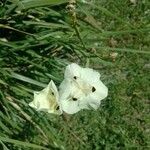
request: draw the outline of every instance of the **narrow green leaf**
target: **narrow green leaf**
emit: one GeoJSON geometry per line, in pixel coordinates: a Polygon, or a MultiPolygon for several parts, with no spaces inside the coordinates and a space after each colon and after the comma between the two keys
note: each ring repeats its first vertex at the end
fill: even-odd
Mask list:
{"type": "MultiPolygon", "coordinates": [[[[146,54],[150,54],[150,51],[143,50],[139,50],[127,48],[118,48],[106,47],[94,46],[92,47],[97,48],[97,52],[99,49],[103,50],[101,49],[106,50],[110,50],[124,52],[137,53],[146,54]]],[[[90,47],[89,46],[89,48],[90,48],[90,47]]]]}
{"type": "Polygon", "coordinates": [[[21,128],[15,123],[1,112],[0,113],[0,117],[4,119],[6,123],[7,123],[14,128],[20,131],[21,131],[21,128]]]}
{"type": "Polygon", "coordinates": [[[0,140],[4,142],[13,143],[11,144],[19,145],[25,147],[29,147],[37,149],[50,150],[48,148],[31,143],[25,142],[24,142],[17,140],[12,139],[5,137],[0,137],[0,140]]]}
{"type": "Polygon", "coordinates": [[[12,42],[5,42],[0,40],[0,45],[7,46],[13,48],[17,48],[17,46],[16,45],[11,43],[12,42]]]}
{"type": "Polygon", "coordinates": [[[35,80],[32,79],[28,77],[26,77],[22,75],[12,72],[11,75],[11,77],[15,78],[22,81],[27,82],[31,84],[32,84],[42,87],[46,87],[46,84],[44,84],[35,80]]]}
{"type": "Polygon", "coordinates": [[[25,23],[27,25],[34,25],[47,28],[71,28],[69,26],[61,24],[54,23],[44,22],[28,21],[23,21],[23,23],[25,23]]]}
{"type": "Polygon", "coordinates": [[[12,135],[13,133],[8,127],[1,122],[1,119],[0,122],[0,128],[4,130],[4,132],[12,135]]]}
{"type": "Polygon", "coordinates": [[[0,140],[1,145],[2,143],[3,149],[4,150],[9,150],[4,143],[0,140]]]}
{"type": "Polygon", "coordinates": [[[119,35],[133,33],[138,33],[149,32],[150,30],[150,28],[144,28],[142,29],[137,29],[129,30],[115,31],[104,31],[99,35],[103,36],[101,35],[108,36],[119,35]]]}
{"type": "Polygon", "coordinates": [[[8,84],[4,81],[0,79],[0,84],[6,85],[8,84]]]}
{"type": "Polygon", "coordinates": [[[19,4],[18,10],[27,9],[38,7],[49,6],[59,5],[65,3],[69,1],[67,0],[24,0],[20,2],[22,4],[19,4]]]}
{"type": "Polygon", "coordinates": [[[34,36],[33,34],[23,31],[16,29],[12,27],[6,25],[0,24],[0,28],[4,28],[12,30],[18,32],[22,33],[27,35],[34,36]]]}

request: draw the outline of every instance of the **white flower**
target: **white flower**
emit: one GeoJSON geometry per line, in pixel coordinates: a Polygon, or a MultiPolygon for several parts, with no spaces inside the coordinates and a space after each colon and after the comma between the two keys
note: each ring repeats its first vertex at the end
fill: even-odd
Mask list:
{"type": "Polygon", "coordinates": [[[106,86],[100,81],[100,74],[92,69],[88,68],[82,68],[78,65],[74,63],[72,63],[66,67],[64,80],[61,84],[59,88],[60,89],[59,94],[60,92],[60,100],[62,107],[62,108],[66,113],[71,114],[75,113],[81,110],[82,109],[90,109],[91,107],[95,109],[96,109],[99,107],[101,100],[108,96],[108,90],[106,86]]]}
{"type": "Polygon", "coordinates": [[[47,86],[43,90],[38,92],[34,92],[34,100],[30,103],[29,104],[30,106],[34,108],[38,111],[44,111],[50,113],[58,114],[62,114],[62,112],[59,101],[59,95],[57,89],[57,88],[53,81],[51,80],[47,86]]]}

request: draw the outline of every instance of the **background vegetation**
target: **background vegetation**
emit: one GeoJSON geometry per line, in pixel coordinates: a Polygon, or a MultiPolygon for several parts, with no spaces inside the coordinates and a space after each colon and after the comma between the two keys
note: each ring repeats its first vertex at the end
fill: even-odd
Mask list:
{"type": "Polygon", "coordinates": [[[150,96],[149,89],[149,74],[150,66],[149,57],[150,53],[149,49],[150,39],[150,4],[148,0],[135,1],[125,0],[88,0],[77,1],[76,5],[71,5],[64,0],[5,0],[1,0],[0,5],[0,101],[0,149],[9,150],[22,150],[43,149],[47,150],[54,149],[80,150],[119,149],[150,149],[150,123],[149,112],[150,104],[149,100],[150,96]],[[101,107],[96,111],[83,110],[76,114],[67,116],[67,121],[61,116],[52,115],[42,112],[37,112],[27,105],[33,100],[33,90],[40,90],[52,79],[58,86],[63,78],[63,73],[66,65],[72,62],[78,63],[83,66],[88,66],[97,70],[101,73],[103,82],[109,87],[109,95],[102,103],[101,107]]]}

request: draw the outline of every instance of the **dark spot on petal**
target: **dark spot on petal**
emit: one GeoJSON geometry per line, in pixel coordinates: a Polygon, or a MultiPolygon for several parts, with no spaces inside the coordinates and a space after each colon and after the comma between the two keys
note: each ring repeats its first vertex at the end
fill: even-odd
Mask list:
{"type": "Polygon", "coordinates": [[[79,99],[75,98],[72,98],[73,101],[77,101],[79,99]]]}
{"type": "Polygon", "coordinates": [[[76,81],[77,77],[76,76],[73,77],[76,81]]]}
{"type": "Polygon", "coordinates": [[[60,107],[58,106],[57,105],[56,110],[59,110],[60,107]]]}
{"type": "Polygon", "coordinates": [[[92,87],[92,92],[95,92],[96,91],[95,87],[92,87]]]}
{"type": "Polygon", "coordinates": [[[54,92],[50,93],[53,95],[54,95],[54,92]]]}

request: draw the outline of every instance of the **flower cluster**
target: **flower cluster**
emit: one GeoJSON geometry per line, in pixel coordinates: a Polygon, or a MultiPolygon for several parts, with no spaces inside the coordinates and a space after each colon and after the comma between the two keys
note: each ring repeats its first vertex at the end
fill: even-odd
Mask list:
{"type": "Polygon", "coordinates": [[[56,86],[52,80],[50,82],[47,86],[46,88],[39,92],[34,92],[34,99],[29,105],[37,110],[42,111],[49,112],[47,113],[61,114],[64,112],[63,111],[69,114],[73,114],[76,113],[82,109],[94,109],[96,110],[99,106],[101,102],[101,100],[108,96],[108,90],[106,86],[104,85],[100,79],[100,74],[96,71],[92,69],[88,68],[83,68],[78,65],[74,63],[71,64],[66,67],[66,68],[64,76],[64,80],[62,82],[59,87],[59,91],[58,91],[56,86]]]}

